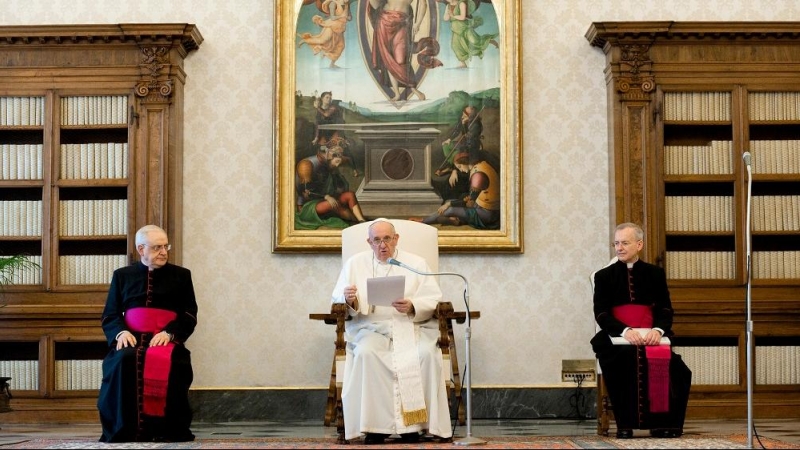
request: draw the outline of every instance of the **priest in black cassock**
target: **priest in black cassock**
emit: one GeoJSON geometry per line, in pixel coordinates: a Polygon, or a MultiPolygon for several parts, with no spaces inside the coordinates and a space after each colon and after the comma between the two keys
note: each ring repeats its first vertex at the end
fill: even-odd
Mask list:
{"type": "Polygon", "coordinates": [[[633,429],[649,429],[652,436],[664,438],[680,437],[682,433],[691,381],[691,372],[679,356],[671,351],[670,345],[658,345],[662,337],[672,337],[673,312],[664,269],[640,260],[638,255],[643,246],[644,232],[637,224],[623,223],[616,227],[614,241],[618,261],[595,273],[594,312],[596,321],[601,329],[591,341],[602,371],[616,422],[618,438],[633,438],[633,429]],[[613,345],[609,337],[623,337],[629,345],[613,345]]]}
{"type": "Polygon", "coordinates": [[[141,261],[114,271],[102,319],[102,326],[109,345],[109,352],[103,362],[103,376],[98,403],[102,429],[101,442],[157,441],[174,442],[190,441],[195,438],[190,429],[192,415],[188,399],[188,391],[193,379],[190,354],[184,343],[194,331],[197,321],[197,306],[190,270],[167,262],[170,248],[166,232],[158,226],[146,225],[136,233],[135,244],[141,261]]]}

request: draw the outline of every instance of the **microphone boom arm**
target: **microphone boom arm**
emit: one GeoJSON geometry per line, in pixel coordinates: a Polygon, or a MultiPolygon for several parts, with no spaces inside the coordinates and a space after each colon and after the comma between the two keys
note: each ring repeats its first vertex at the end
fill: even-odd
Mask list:
{"type": "Polygon", "coordinates": [[[485,440],[472,436],[472,414],[471,373],[471,350],[470,346],[471,334],[470,321],[469,298],[469,285],[465,276],[454,272],[423,272],[407,265],[393,258],[386,260],[389,264],[401,267],[422,276],[455,276],[461,278],[464,283],[464,301],[466,309],[465,343],[466,361],[466,368],[465,373],[466,383],[466,437],[452,441],[456,445],[482,445],[487,443],[485,440]]]}
{"type": "Polygon", "coordinates": [[[469,286],[466,277],[458,273],[452,272],[423,272],[405,264],[393,258],[389,258],[387,262],[391,265],[395,265],[403,268],[423,276],[455,276],[461,278],[464,283],[465,288],[464,291],[464,298],[466,313],[467,326],[470,326],[469,293],[469,286]]]}

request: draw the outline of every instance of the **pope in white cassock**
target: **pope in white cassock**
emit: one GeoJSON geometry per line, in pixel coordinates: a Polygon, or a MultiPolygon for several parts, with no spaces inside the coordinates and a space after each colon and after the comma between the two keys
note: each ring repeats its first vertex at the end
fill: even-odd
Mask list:
{"type": "Polygon", "coordinates": [[[354,255],[345,262],[332,295],[332,303],[347,303],[351,319],[346,324],[347,355],[342,393],[346,440],[364,436],[365,444],[380,444],[391,434],[399,434],[403,442],[418,442],[422,430],[443,439],[451,439],[450,417],[444,381],[442,375],[442,354],[436,343],[439,336],[438,322],[432,318],[442,294],[435,277],[419,275],[406,269],[388,264],[391,257],[421,272],[430,272],[427,262],[419,256],[400,250],[397,246],[400,237],[390,222],[378,218],[369,226],[368,241],[372,249],[354,255]],[[371,305],[367,293],[367,280],[370,278],[405,275],[404,298],[395,300],[391,307],[371,305]]]}

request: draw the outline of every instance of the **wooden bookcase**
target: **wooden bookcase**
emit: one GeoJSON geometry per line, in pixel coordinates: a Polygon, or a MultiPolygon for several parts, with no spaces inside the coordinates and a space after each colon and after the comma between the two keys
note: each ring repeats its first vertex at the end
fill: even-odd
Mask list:
{"type": "MultiPolygon", "coordinates": [[[[96,401],[101,378],[101,361],[108,349],[99,322],[113,270],[138,259],[132,236],[140,226],[154,222],[167,230],[173,243],[181,242],[181,201],[185,57],[203,42],[199,31],[192,24],[116,24],[112,25],[0,26],[0,256],[26,254],[39,266],[16,273],[10,285],[0,286],[0,376],[11,376],[12,410],[1,418],[7,422],[97,420],[96,401]]],[[[180,264],[181,246],[174,246],[169,259],[180,264]]]]}
{"type": "Polygon", "coordinates": [[[688,417],[747,417],[746,319],[748,266],[750,260],[753,337],[754,413],[759,417],[800,417],[800,22],[664,22],[598,22],[591,25],[585,37],[606,55],[605,77],[607,88],[611,219],[614,224],[630,220],[642,225],[646,233],[644,259],[666,268],[675,313],[675,350],[685,358],[694,375],[688,417]],[[750,209],[752,239],[747,234],[748,190],[753,194],[750,209]],[[743,157],[746,151],[751,153],[751,182],[743,157]]]}

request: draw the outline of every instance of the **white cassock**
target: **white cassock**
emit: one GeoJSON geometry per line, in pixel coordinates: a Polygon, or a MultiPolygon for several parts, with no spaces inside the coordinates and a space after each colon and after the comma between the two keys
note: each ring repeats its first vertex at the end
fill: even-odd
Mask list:
{"type": "MultiPolygon", "coordinates": [[[[351,320],[346,322],[345,338],[347,343],[342,395],[346,439],[356,438],[365,433],[398,434],[423,431],[444,438],[451,437],[450,415],[442,369],[442,354],[436,343],[439,337],[438,321],[431,318],[442,295],[435,277],[419,275],[406,269],[380,262],[370,249],[353,256],[345,262],[332,295],[332,303],[346,303],[342,292],[346,286],[356,285],[359,311],[350,309],[351,320]],[[415,313],[413,318],[398,312],[392,307],[370,306],[367,291],[367,278],[405,275],[405,297],[413,302],[415,313]],[[408,411],[409,396],[428,408],[425,422],[408,424],[409,416],[404,414],[402,397],[406,398],[406,411],[408,411]],[[409,334],[416,343],[416,353],[413,347],[403,349],[398,345],[400,332],[393,332],[393,328],[404,329],[402,325],[408,325],[409,334]],[[417,353],[419,365],[414,362],[412,370],[398,370],[398,366],[407,365],[408,361],[401,356],[417,353]],[[412,380],[401,385],[397,374],[404,379],[412,380]],[[402,375],[409,371],[411,376],[402,375]]],[[[421,272],[431,272],[424,258],[398,249],[394,258],[421,272]]]]}

